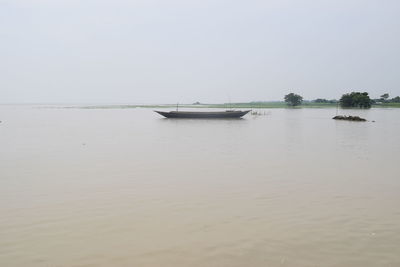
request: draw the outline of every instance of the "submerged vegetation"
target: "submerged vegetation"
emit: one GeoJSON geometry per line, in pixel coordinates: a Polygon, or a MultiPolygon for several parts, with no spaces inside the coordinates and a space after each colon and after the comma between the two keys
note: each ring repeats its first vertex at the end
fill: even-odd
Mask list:
{"type": "Polygon", "coordinates": [[[338,115],[332,118],[336,120],[341,120],[356,121],[365,121],[367,120],[358,116],[348,116],[338,115]]]}

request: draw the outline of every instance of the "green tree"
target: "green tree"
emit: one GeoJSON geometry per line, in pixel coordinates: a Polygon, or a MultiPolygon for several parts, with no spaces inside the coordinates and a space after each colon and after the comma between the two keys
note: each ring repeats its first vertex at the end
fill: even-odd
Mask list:
{"type": "Polygon", "coordinates": [[[313,102],[318,103],[329,103],[329,100],[325,99],[318,98],[318,99],[313,100],[313,102]]]}
{"type": "Polygon", "coordinates": [[[394,103],[400,103],[400,96],[399,96],[392,98],[390,101],[394,103]]]}
{"type": "Polygon", "coordinates": [[[386,102],[388,100],[389,96],[389,95],[390,94],[386,93],[380,96],[380,99],[382,102],[386,102]]]}
{"type": "Polygon", "coordinates": [[[362,92],[364,93],[358,92],[353,92],[346,94],[342,95],[341,99],[340,100],[340,105],[343,107],[349,107],[366,108],[370,108],[372,102],[367,92],[362,92]]]}
{"type": "Polygon", "coordinates": [[[312,100],[312,102],[317,103],[333,104],[338,102],[337,100],[333,99],[330,100],[318,98],[319,99],[312,100]]]}
{"type": "Polygon", "coordinates": [[[288,93],[290,94],[285,95],[284,100],[287,104],[287,105],[292,106],[296,106],[301,105],[303,98],[302,96],[292,93],[288,93]]]}

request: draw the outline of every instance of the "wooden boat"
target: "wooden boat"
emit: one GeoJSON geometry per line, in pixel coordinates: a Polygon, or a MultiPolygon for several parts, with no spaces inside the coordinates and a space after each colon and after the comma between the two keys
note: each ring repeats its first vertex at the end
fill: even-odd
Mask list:
{"type": "Polygon", "coordinates": [[[167,118],[183,118],[204,119],[225,118],[240,118],[247,114],[251,110],[242,111],[229,110],[225,111],[221,111],[205,112],[181,111],[169,111],[171,112],[155,111],[155,112],[167,118]]]}

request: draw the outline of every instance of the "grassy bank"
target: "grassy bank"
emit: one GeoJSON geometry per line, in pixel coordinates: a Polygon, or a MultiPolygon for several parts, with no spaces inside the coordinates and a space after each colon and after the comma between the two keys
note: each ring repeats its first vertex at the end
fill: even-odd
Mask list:
{"type": "Polygon", "coordinates": [[[390,108],[400,108],[400,103],[383,103],[385,104],[373,105],[372,107],[390,108]]]}

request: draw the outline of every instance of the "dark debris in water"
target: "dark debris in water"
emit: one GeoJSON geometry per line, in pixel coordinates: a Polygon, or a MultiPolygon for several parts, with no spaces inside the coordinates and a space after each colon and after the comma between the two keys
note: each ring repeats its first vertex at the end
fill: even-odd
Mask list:
{"type": "Polygon", "coordinates": [[[356,121],[365,121],[367,120],[358,116],[348,116],[338,115],[332,118],[336,120],[341,120],[356,121]]]}

